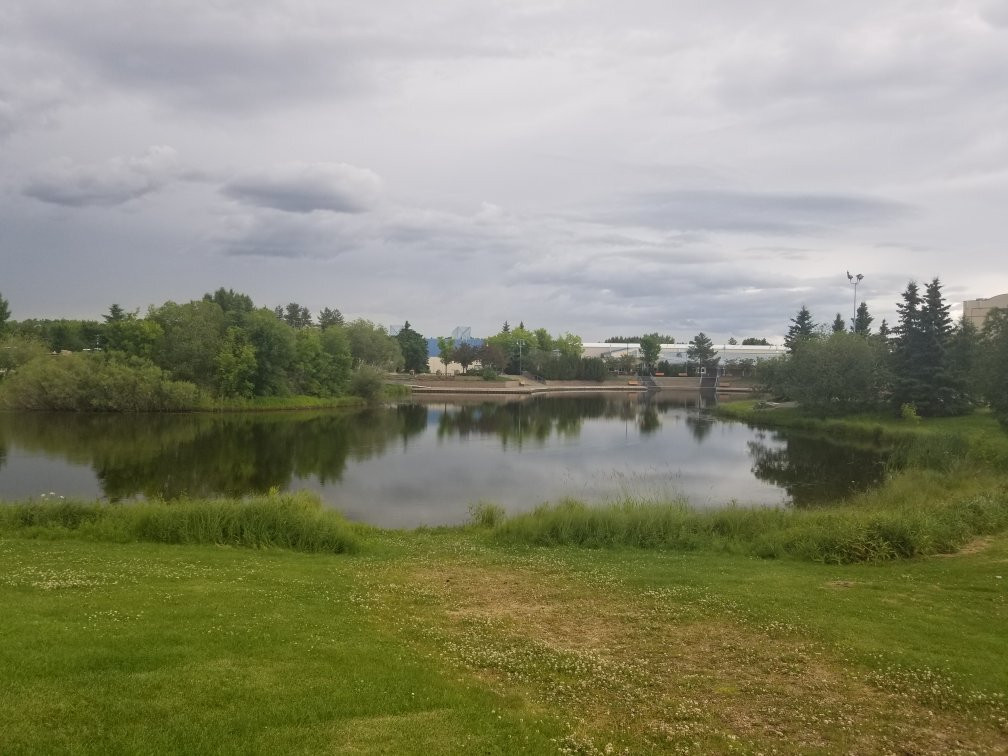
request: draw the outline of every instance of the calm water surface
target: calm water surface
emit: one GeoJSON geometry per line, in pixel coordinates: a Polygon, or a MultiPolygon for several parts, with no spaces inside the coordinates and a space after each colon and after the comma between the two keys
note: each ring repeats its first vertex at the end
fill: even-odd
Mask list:
{"type": "Polygon", "coordinates": [[[351,518],[383,526],[405,527],[463,522],[470,502],[490,500],[515,513],[568,495],[592,502],[628,495],[649,498],[681,496],[697,507],[720,506],[733,501],[741,505],[811,506],[878,484],[884,472],[885,454],[877,449],[843,445],[805,434],[752,429],[743,424],[716,420],[704,412],[700,396],[659,393],[651,397],[602,395],[534,398],[515,401],[423,401],[363,411],[140,416],[0,413],[0,499],[19,499],[48,494],[116,500],[138,497],[237,495],[270,490],[316,490],[325,502],[351,518]]]}

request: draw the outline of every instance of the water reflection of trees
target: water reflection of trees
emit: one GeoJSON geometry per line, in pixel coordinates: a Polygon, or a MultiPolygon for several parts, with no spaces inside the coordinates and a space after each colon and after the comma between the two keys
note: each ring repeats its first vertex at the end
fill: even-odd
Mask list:
{"type": "Polygon", "coordinates": [[[575,438],[581,433],[584,421],[595,419],[618,419],[634,422],[642,434],[651,434],[661,427],[660,414],[680,409],[681,405],[673,402],[662,404],[651,402],[647,397],[635,395],[618,396],[588,395],[583,396],[545,397],[504,403],[492,402],[463,405],[444,405],[438,421],[437,433],[439,438],[454,436],[465,438],[475,435],[498,437],[504,446],[515,445],[519,447],[530,442],[541,445],[553,436],[575,438]]]}
{"type": "Polygon", "coordinates": [[[884,477],[887,454],[878,448],[836,443],[826,438],[805,434],[764,434],[759,440],[746,442],[753,461],[752,471],[757,478],[770,482],[787,491],[794,506],[802,507],[831,502],[851,493],[862,491],[880,484],[884,477]]]}
{"type": "Polygon", "coordinates": [[[107,498],[116,499],[139,495],[170,498],[182,495],[241,495],[287,487],[294,478],[315,475],[323,482],[341,479],[347,459],[360,460],[382,454],[391,443],[404,443],[427,427],[427,408],[411,404],[389,410],[379,409],[360,412],[301,413],[146,415],[17,414],[0,417],[0,448],[6,441],[93,467],[107,498]]]}

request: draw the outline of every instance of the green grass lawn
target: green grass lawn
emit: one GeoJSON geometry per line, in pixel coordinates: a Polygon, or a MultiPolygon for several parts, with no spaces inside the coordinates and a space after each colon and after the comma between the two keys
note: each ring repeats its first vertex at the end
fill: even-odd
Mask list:
{"type": "Polygon", "coordinates": [[[1008,750],[1008,670],[1003,654],[1008,631],[1008,537],[985,538],[958,555],[866,565],[835,566],[717,554],[496,545],[480,530],[372,534],[357,555],[334,555],[212,546],[112,543],[6,537],[0,541],[1,752],[330,752],[407,753],[672,751],[689,752],[1003,752],[1008,750]]]}

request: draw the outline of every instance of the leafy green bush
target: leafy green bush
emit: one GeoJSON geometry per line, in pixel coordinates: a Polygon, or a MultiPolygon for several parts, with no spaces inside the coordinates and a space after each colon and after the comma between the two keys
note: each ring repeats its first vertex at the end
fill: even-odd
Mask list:
{"type": "Polygon", "coordinates": [[[369,402],[374,402],[380,400],[383,394],[383,374],[377,369],[367,365],[361,365],[353,371],[350,379],[349,390],[351,394],[362,398],[369,402]]]}
{"type": "Polygon", "coordinates": [[[64,354],[39,357],[22,366],[4,381],[2,399],[4,405],[12,409],[33,410],[96,411],[140,412],[145,411],[177,411],[197,407],[200,402],[200,393],[192,383],[171,380],[166,373],[148,361],[139,358],[110,354],[64,354]]]}

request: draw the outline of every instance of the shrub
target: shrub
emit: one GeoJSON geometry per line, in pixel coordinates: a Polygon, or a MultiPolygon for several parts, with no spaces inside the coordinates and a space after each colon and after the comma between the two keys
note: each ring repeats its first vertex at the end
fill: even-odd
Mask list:
{"type": "Polygon", "coordinates": [[[11,409],[38,410],[138,412],[145,411],[177,411],[197,407],[200,401],[200,392],[192,383],[171,380],[166,373],[148,361],[133,357],[129,358],[114,354],[69,354],[65,355],[49,355],[35,359],[21,367],[4,382],[2,402],[11,409]]]}
{"type": "Polygon", "coordinates": [[[375,402],[381,398],[383,391],[383,374],[375,368],[367,365],[362,365],[353,371],[350,380],[349,390],[351,394],[362,398],[369,402],[375,402]]]}

